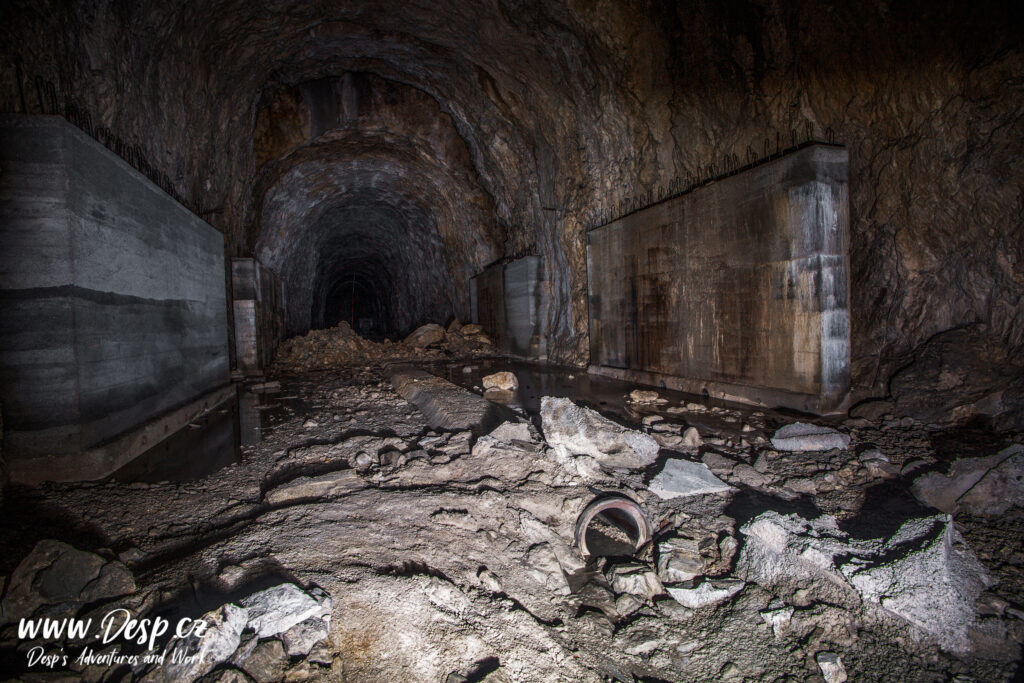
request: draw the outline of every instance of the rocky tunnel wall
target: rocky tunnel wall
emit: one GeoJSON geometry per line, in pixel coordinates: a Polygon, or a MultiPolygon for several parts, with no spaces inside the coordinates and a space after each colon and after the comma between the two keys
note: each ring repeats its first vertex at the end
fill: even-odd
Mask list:
{"type": "MultiPolygon", "coordinates": [[[[114,132],[170,178],[177,192],[224,233],[233,255],[251,256],[278,231],[298,230],[318,216],[312,204],[344,205],[335,189],[367,179],[342,170],[369,156],[380,162],[438,180],[405,197],[434,219],[443,258],[421,267],[446,273],[429,277],[421,315],[468,314],[467,279],[491,262],[533,254],[543,257],[550,305],[544,313],[549,358],[582,366],[589,360],[585,231],[626,199],[660,195],[678,179],[708,178],[725,167],[786,148],[794,132],[843,143],[850,153],[851,377],[855,396],[886,396],[896,370],[933,357],[928,345],[935,336],[968,327],[977,368],[999,362],[1019,368],[1024,344],[1024,220],[1021,215],[1024,148],[1020,9],[1007,3],[694,2],[678,3],[497,0],[493,3],[439,2],[421,6],[358,0],[338,8],[297,1],[271,6],[234,0],[213,5],[189,1],[102,5],[84,0],[76,3],[9,3],[5,8],[0,107],[7,111],[66,109],[66,102],[90,114],[92,127],[114,132]],[[308,163],[335,177],[321,194],[310,184],[306,199],[277,213],[266,211],[289,186],[289,170],[308,163]],[[276,130],[288,144],[261,145],[276,130]],[[55,86],[38,90],[36,76],[55,86]]],[[[988,375],[977,383],[962,366],[951,391],[996,397],[1001,380],[988,375]]],[[[312,293],[295,320],[313,316],[312,293]]]]}

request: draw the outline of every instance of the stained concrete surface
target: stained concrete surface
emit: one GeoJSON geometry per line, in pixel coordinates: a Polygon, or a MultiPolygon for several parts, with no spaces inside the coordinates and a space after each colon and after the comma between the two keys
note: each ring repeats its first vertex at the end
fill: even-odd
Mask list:
{"type": "Polygon", "coordinates": [[[0,232],[5,247],[0,252],[0,392],[5,418],[5,450],[14,478],[19,477],[19,461],[38,455],[80,453],[227,383],[228,359],[222,237],[119,158],[59,117],[4,116],[0,128],[2,218],[0,232]]]}
{"type": "Polygon", "coordinates": [[[654,384],[660,382],[695,392],[703,388],[718,395],[821,412],[838,406],[849,388],[850,356],[847,153],[843,148],[814,145],[625,217],[587,233],[591,358],[595,371],[611,373],[654,384]]]}

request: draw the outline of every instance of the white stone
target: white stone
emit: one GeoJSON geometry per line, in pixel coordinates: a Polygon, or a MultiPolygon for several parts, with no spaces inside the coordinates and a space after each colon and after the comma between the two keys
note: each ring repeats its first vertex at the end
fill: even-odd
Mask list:
{"type": "Polygon", "coordinates": [[[669,499],[681,497],[723,492],[733,490],[730,486],[717,477],[703,464],[680,459],[669,459],[660,473],[651,481],[650,490],[662,499],[669,499]]]}
{"type": "Polygon", "coordinates": [[[850,442],[850,437],[835,430],[827,427],[798,422],[787,425],[777,430],[771,441],[775,450],[788,451],[824,451],[834,449],[847,449],[850,442]]]}
{"type": "Polygon", "coordinates": [[[781,631],[785,630],[789,625],[795,610],[792,606],[786,606],[778,608],[771,608],[760,611],[760,615],[767,625],[771,627],[774,635],[778,637],[781,631]]]}
{"type": "Polygon", "coordinates": [[[542,397],[541,406],[542,426],[546,440],[560,458],[582,455],[589,456],[603,466],[636,469],[647,467],[656,460],[659,448],[657,442],[649,435],[623,427],[603,417],[594,411],[577,405],[567,398],[542,397]]]}
{"type": "Polygon", "coordinates": [[[729,579],[717,581],[706,581],[695,588],[690,589],[682,588],[665,588],[669,595],[680,604],[691,609],[698,609],[716,605],[734,596],[741,591],[746,584],[743,580],[729,579]]]}
{"type": "Polygon", "coordinates": [[[826,683],[844,683],[848,678],[847,673],[839,655],[831,652],[819,652],[816,656],[816,661],[821,671],[826,683]]]}
{"type": "Polygon", "coordinates": [[[259,638],[267,638],[286,631],[297,624],[312,617],[323,618],[331,613],[331,598],[325,593],[317,589],[307,593],[294,584],[288,583],[272,587],[249,596],[238,603],[248,611],[248,627],[255,630],[259,638]]]}
{"type": "Polygon", "coordinates": [[[944,650],[959,655],[971,652],[970,630],[976,623],[975,600],[993,581],[945,515],[909,520],[889,539],[856,540],[839,530],[834,518],[824,515],[814,520],[768,511],[751,520],[739,530],[746,538],[737,566],[737,573],[778,594],[798,589],[810,599],[853,607],[861,603],[875,607],[915,626],[918,632],[934,638],[944,650]]]}

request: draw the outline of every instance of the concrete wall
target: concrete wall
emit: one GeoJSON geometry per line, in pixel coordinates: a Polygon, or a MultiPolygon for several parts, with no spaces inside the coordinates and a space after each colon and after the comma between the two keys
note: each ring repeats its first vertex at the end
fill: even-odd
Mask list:
{"type": "Polygon", "coordinates": [[[539,257],[527,256],[508,263],[491,266],[482,273],[473,278],[471,297],[473,308],[473,321],[478,322],[501,349],[518,356],[533,358],[543,358],[545,354],[545,336],[541,328],[542,312],[542,265],[539,257]]]}
{"type": "Polygon", "coordinates": [[[237,371],[246,376],[262,375],[270,365],[277,347],[282,339],[284,328],[283,292],[280,280],[275,272],[251,258],[233,258],[231,262],[235,355],[235,366],[237,371]]]}
{"type": "Polygon", "coordinates": [[[222,236],[116,156],[59,117],[4,116],[0,118],[0,322],[0,393],[6,430],[5,449],[14,475],[34,457],[84,452],[223,385],[229,378],[222,236]]]}
{"type": "Polygon", "coordinates": [[[592,371],[674,388],[734,399],[819,411],[835,408],[849,389],[848,242],[847,152],[842,148],[815,145],[619,219],[588,233],[588,267],[592,371]]]}

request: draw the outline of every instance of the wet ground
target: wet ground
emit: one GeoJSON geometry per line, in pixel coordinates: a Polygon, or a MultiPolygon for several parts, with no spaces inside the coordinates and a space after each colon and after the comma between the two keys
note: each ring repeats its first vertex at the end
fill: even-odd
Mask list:
{"type": "MultiPolygon", "coordinates": [[[[244,385],[232,429],[237,447],[227,465],[210,460],[211,473],[150,469],[144,476],[166,480],[12,487],[5,503],[6,524],[0,535],[0,574],[7,575],[38,539],[51,537],[125,561],[163,615],[196,614],[255,587],[283,580],[321,585],[336,599],[331,641],[333,663],[313,667],[312,680],[459,680],[482,670],[487,681],[564,680],[718,680],[738,673],[749,680],[817,680],[816,652],[841,652],[853,680],[1009,680],[1014,666],[994,659],[961,660],[910,638],[906,629],[824,603],[798,607],[792,626],[780,637],[767,630],[760,614],[776,597],[753,582],[722,607],[687,610],[666,596],[644,596],[615,573],[631,565],[627,557],[566,570],[576,517],[598,490],[619,490],[645,505],[659,540],[678,539],[700,549],[698,563],[706,576],[729,577],[743,545],[737,528],[768,509],[811,519],[827,511],[855,537],[886,537],[906,519],[934,514],[913,501],[906,488],[918,473],[942,466],[957,454],[989,454],[1022,436],[898,421],[850,421],[837,425],[853,439],[848,451],[779,455],[766,439],[793,416],[658,389],[666,403],[635,405],[626,398],[637,386],[564,368],[480,359],[432,366],[432,370],[469,389],[482,386],[482,376],[501,370],[515,371],[521,387],[503,402],[535,419],[541,396],[565,396],[660,438],[696,426],[703,444],[687,453],[665,449],[647,471],[620,474],[595,484],[566,474],[542,441],[477,452],[463,435],[435,430],[389,386],[386,368],[369,366],[308,373],[244,385]],[[702,461],[735,491],[665,502],[647,487],[669,457],[702,461]],[[890,468],[880,474],[860,457],[871,448],[885,453],[890,468]]],[[[957,517],[967,542],[999,580],[992,594],[1018,608],[1024,603],[1024,516],[1019,509],[997,520],[957,517]]],[[[593,543],[612,556],[626,552],[633,538],[612,518],[591,527],[593,543]]],[[[211,434],[224,434],[225,414],[205,416],[211,434]]],[[[194,440],[204,432],[202,425],[186,435],[194,440]]]]}

